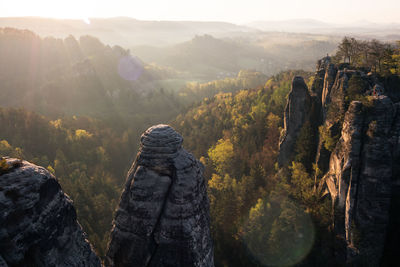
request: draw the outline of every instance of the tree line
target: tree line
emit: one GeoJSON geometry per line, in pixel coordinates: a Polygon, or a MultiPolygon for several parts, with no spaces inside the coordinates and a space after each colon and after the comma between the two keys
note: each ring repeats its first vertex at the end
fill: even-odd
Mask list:
{"type": "Polygon", "coordinates": [[[344,37],[338,47],[338,49],[334,57],[337,63],[347,63],[355,67],[364,68],[368,69],[371,71],[382,74],[399,74],[400,68],[400,41],[393,43],[384,43],[376,39],[370,40],[359,40],[352,37],[344,37]]]}

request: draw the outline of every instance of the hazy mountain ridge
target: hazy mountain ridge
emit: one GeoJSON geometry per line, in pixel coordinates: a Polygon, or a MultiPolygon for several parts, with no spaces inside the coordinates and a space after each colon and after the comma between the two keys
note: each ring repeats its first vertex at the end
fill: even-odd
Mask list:
{"type": "Polygon", "coordinates": [[[244,25],[263,31],[293,32],[296,33],[308,33],[334,35],[351,35],[359,38],[363,38],[367,39],[376,38],[387,41],[393,41],[399,39],[400,33],[400,23],[375,23],[365,20],[348,23],[328,23],[312,19],[291,19],[293,20],[270,21],[255,21],[244,25]]]}
{"type": "MultiPolygon", "coordinates": [[[[70,35],[64,39],[51,37],[42,38],[30,31],[5,28],[0,30],[0,44],[2,48],[0,55],[0,80],[3,80],[0,103],[5,106],[20,106],[46,114],[78,114],[94,116],[124,112],[136,116],[132,112],[139,109],[145,102],[138,100],[151,93],[150,98],[154,100],[154,92],[177,93],[185,89],[185,84],[189,81],[203,81],[207,82],[227,78],[234,79],[230,82],[235,84],[238,73],[243,70],[252,70],[260,73],[259,77],[250,75],[239,77],[243,81],[242,85],[236,84],[230,91],[244,88],[245,84],[255,86],[261,85],[266,81],[266,77],[259,79],[263,75],[271,75],[282,69],[295,68],[311,69],[314,64],[313,58],[321,56],[335,47],[334,40],[315,40],[310,36],[308,41],[302,42],[302,37],[291,38],[286,41],[296,40],[294,46],[302,50],[299,57],[289,59],[295,54],[291,45],[274,45],[266,47],[266,39],[249,40],[248,42],[234,39],[219,39],[210,35],[198,36],[187,42],[164,48],[152,48],[134,49],[133,53],[139,57],[133,56],[130,51],[118,46],[111,47],[102,43],[97,38],[85,35],[77,39],[70,35]],[[129,105],[128,100],[137,103],[137,107],[129,105]],[[154,61],[157,63],[147,64],[142,61],[143,56],[145,62],[154,61]],[[135,72],[129,74],[129,70],[135,72]],[[124,77],[131,75],[136,77],[124,77]]],[[[174,95],[160,94],[167,104],[181,101],[174,95]]],[[[216,93],[222,89],[217,86],[209,92],[216,93]]],[[[196,93],[195,98],[201,95],[196,93]]]]}
{"type": "MultiPolygon", "coordinates": [[[[97,38],[89,36],[83,36],[77,40],[72,35],[64,39],[57,39],[53,37],[42,38],[29,31],[6,28],[0,30],[0,63],[0,79],[1,83],[0,104],[7,107],[22,107],[40,112],[47,115],[57,116],[63,114],[86,115],[101,117],[115,115],[122,111],[131,114],[135,111],[141,110],[140,105],[145,105],[144,96],[155,90],[160,91],[160,87],[166,90],[164,80],[180,78],[180,74],[172,69],[153,65],[147,65],[136,57],[130,55],[129,51],[117,46],[111,47],[100,42],[97,38]]],[[[165,101],[166,105],[170,101],[165,101]]]]}
{"type": "Polygon", "coordinates": [[[130,49],[132,54],[149,63],[155,63],[162,66],[175,68],[189,80],[207,81],[222,78],[235,76],[240,69],[252,69],[262,72],[267,75],[273,75],[282,70],[295,69],[312,70],[316,60],[327,54],[332,54],[344,33],[368,39],[375,38],[391,41],[398,39],[400,32],[397,24],[389,25],[384,25],[361,22],[357,24],[337,25],[306,19],[282,21],[271,21],[250,23],[249,26],[223,22],[175,21],[145,21],[122,17],[105,19],[98,18],[77,20],[65,19],[31,18],[0,18],[0,27],[12,26],[18,28],[32,30],[41,36],[65,37],[70,34],[77,37],[88,34],[94,36],[106,44],[113,45],[117,44],[130,49]],[[262,30],[254,29],[258,24],[262,30]]]}
{"type": "Polygon", "coordinates": [[[193,74],[197,79],[203,79],[207,80],[234,76],[240,69],[253,69],[268,75],[273,75],[283,70],[294,69],[298,69],[313,70],[315,61],[328,53],[332,54],[336,48],[340,39],[323,36],[280,33],[261,33],[244,37],[219,38],[209,35],[197,36],[189,41],[178,44],[172,46],[162,47],[141,46],[132,48],[133,53],[148,62],[154,62],[160,65],[169,66],[182,71],[186,70],[193,74]]]}
{"type": "Polygon", "coordinates": [[[124,47],[130,47],[138,45],[155,45],[160,46],[178,43],[189,40],[196,35],[211,34],[218,36],[224,35],[228,32],[245,32],[258,31],[249,27],[237,25],[225,22],[207,22],[185,21],[144,21],[131,18],[120,17],[107,19],[97,18],[93,18],[79,20],[67,19],[57,19],[33,17],[22,17],[18,18],[0,18],[0,27],[11,27],[21,29],[29,29],[44,37],[49,36],[64,38],[71,34],[75,36],[87,35],[91,35],[95,36],[105,43],[111,45],[120,45],[124,47]]]}

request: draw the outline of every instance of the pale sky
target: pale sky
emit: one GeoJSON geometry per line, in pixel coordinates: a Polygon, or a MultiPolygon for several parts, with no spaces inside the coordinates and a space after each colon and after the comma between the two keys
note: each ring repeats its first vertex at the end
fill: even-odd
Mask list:
{"type": "Polygon", "coordinates": [[[38,16],[58,18],[72,18],[81,19],[95,17],[106,17],[125,16],[143,20],[188,20],[211,21],[224,21],[236,23],[245,23],[258,20],[281,20],[303,18],[317,19],[325,22],[346,23],[362,20],[381,23],[400,22],[400,0],[194,0],[85,0],[0,0],[0,17],[25,16],[38,16]]]}

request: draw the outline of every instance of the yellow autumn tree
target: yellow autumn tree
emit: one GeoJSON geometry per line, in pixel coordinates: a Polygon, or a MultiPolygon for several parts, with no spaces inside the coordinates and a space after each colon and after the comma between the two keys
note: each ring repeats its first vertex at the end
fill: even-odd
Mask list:
{"type": "Polygon", "coordinates": [[[232,167],[232,163],[234,156],[234,151],[232,142],[228,139],[220,139],[215,146],[211,147],[208,151],[208,155],[212,162],[215,169],[218,174],[223,175],[228,172],[228,170],[232,167]]]}

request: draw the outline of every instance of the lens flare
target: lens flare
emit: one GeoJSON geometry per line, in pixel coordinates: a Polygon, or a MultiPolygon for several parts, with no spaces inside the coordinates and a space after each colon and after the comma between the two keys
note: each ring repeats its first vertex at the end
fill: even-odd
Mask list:
{"type": "Polygon", "coordinates": [[[123,56],[119,61],[118,68],[118,72],[121,77],[126,80],[130,81],[134,81],[138,79],[140,77],[144,70],[143,65],[139,59],[135,57],[129,56],[123,56]]]}
{"type": "Polygon", "coordinates": [[[83,19],[84,23],[86,23],[88,25],[92,24],[91,23],[90,19],[86,17],[86,18],[83,19]]]}
{"type": "Polygon", "coordinates": [[[304,210],[291,200],[286,197],[277,201],[266,199],[259,199],[257,204],[251,209],[248,221],[245,223],[244,228],[243,240],[249,253],[251,254],[255,261],[262,265],[269,266],[293,266],[302,261],[308,254],[311,250],[314,242],[315,230],[310,216],[304,210]]]}

